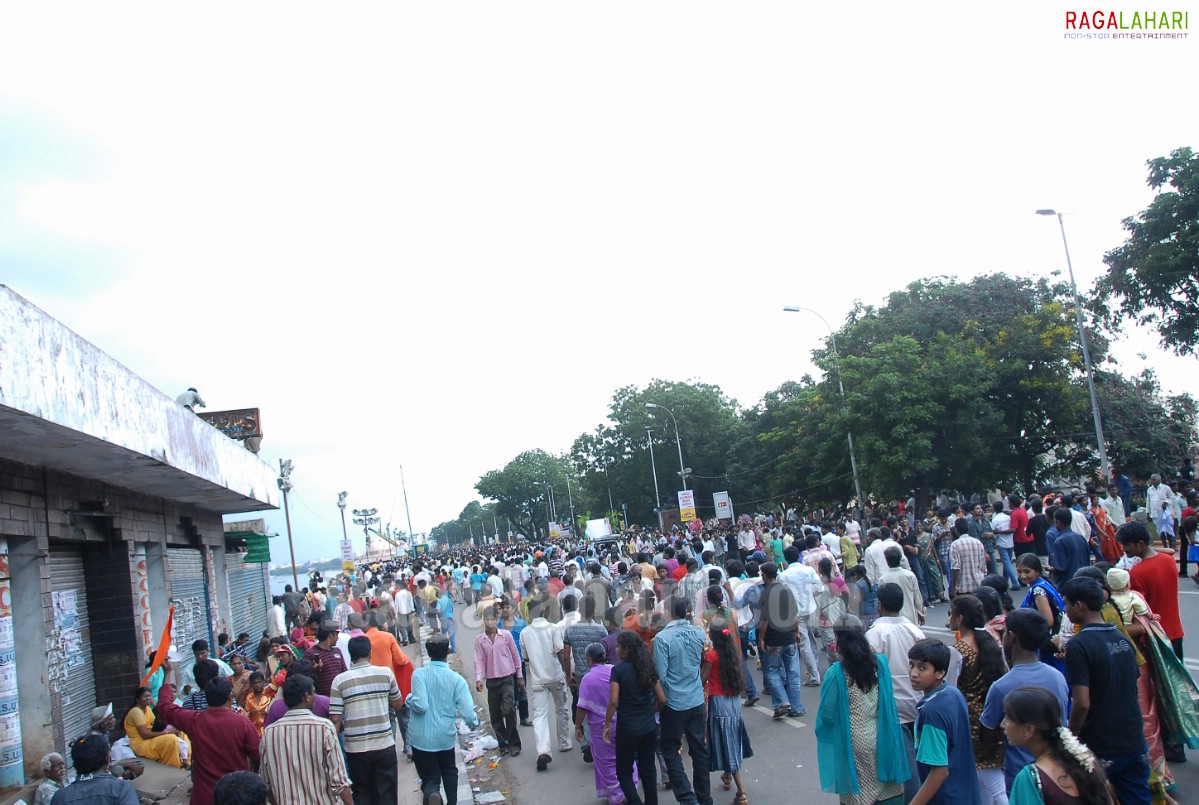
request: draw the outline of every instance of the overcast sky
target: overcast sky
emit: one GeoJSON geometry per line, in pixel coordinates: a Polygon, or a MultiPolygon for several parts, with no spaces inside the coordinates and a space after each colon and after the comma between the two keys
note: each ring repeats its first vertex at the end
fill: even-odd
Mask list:
{"type": "MultiPolygon", "coordinates": [[[[170,395],[195,385],[213,410],[259,406],[265,433],[262,458],[295,460],[292,516],[298,557],[332,556],[340,533],[336,493],[347,489],[351,508],[377,507],[394,526],[405,527],[399,471],[404,466],[414,531],[427,531],[477,497],[474,482],[528,448],[559,452],[602,421],[614,389],[659,378],[716,383],[745,406],[806,371],[827,330],[814,316],[782,314],[783,303],[816,307],[837,326],[857,299],[872,304],[921,276],[995,272],[1032,276],[1066,268],[1057,222],[1032,213],[1043,206],[1064,210],[1076,274],[1084,292],[1103,269],[1102,254],[1124,240],[1119,221],[1149,204],[1144,161],[1196,141],[1199,111],[1181,88],[1199,60],[1199,30],[1186,41],[1066,41],[1061,4],[1019,1],[1005,5],[870,3],[553,3],[174,4],[7,4],[0,14],[0,279],[170,395]]],[[[1165,356],[1150,335],[1117,345],[1124,367],[1138,369],[1143,351],[1171,391],[1195,391],[1195,362],[1165,356]]],[[[282,533],[282,512],[267,518],[282,533]]]]}

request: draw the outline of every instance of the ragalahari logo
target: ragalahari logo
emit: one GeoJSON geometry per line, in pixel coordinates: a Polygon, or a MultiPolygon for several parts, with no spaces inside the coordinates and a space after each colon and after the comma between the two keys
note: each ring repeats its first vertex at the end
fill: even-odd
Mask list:
{"type": "Polygon", "coordinates": [[[1065,38],[1073,39],[1189,39],[1189,11],[1169,10],[1152,11],[1066,10],[1065,15],[1065,38]]]}

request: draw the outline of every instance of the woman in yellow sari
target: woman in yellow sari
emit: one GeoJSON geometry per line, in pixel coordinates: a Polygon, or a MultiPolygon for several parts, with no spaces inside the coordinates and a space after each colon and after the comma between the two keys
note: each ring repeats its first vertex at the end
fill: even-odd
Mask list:
{"type": "Polygon", "coordinates": [[[124,720],[124,727],[132,750],[138,756],[154,760],[178,768],[188,768],[190,764],[190,745],[185,735],[168,726],[160,730],[155,730],[155,716],[151,706],[153,702],[149,687],[139,687],[135,692],[134,705],[127,714],[124,720]]]}

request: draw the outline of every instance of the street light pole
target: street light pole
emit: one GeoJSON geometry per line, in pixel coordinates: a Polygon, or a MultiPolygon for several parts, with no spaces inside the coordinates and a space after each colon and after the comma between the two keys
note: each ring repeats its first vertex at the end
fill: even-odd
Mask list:
{"type": "Polygon", "coordinates": [[[415,549],[415,537],[412,530],[408,500],[406,491],[406,487],[402,465],[399,465],[406,517],[408,528],[408,543],[410,556],[415,549]]]}
{"type": "MultiPolygon", "coordinates": [[[[785,312],[798,312],[805,311],[816,315],[826,326],[830,333],[832,348],[843,412],[846,412],[845,393],[842,379],[841,366],[836,344],[835,332],[831,325],[824,316],[814,309],[798,306],[788,305],[783,307],[785,312]]],[[[865,503],[861,489],[856,460],[852,429],[847,428],[847,436],[852,472],[854,481],[857,506],[859,510],[865,503]]]]}
{"type": "Polygon", "coordinates": [[[348,534],[346,530],[346,522],[345,515],[347,492],[343,491],[338,494],[337,506],[340,508],[341,520],[343,528],[343,539],[348,539],[348,534]]]}
{"type": "Polygon", "coordinates": [[[371,543],[370,526],[380,522],[380,518],[376,517],[378,510],[372,507],[371,509],[353,510],[355,524],[363,526],[366,546],[366,556],[369,562],[371,551],[371,543]]]}
{"type": "Polygon", "coordinates": [[[1101,465],[1101,478],[1110,479],[1110,471],[1102,426],[1101,414],[1098,407],[1088,343],[1083,323],[1082,306],[1077,289],[1064,226],[1063,214],[1051,209],[1039,209],[1036,214],[1044,216],[1056,216],[1059,222],[1068,267],[1068,271],[1075,305],[1076,322],[1081,349],[1083,356],[1093,418],[1101,465]]]}
{"type": "Polygon", "coordinates": [[[573,497],[570,484],[569,476],[567,474],[566,478],[566,482],[568,493],[568,504],[570,509],[571,519],[571,527],[573,532],[575,525],[576,518],[575,517],[575,511],[573,503],[573,497]]]}
{"type": "Polygon", "coordinates": [[[647,439],[651,461],[651,469],[653,474],[655,494],[655,508],[657,511],[660,531],[664,531],[664,523],[661,508],[661,502],[653,450],[652,435],[653,431],[651,427],[646,427],[647,439]]]}
{"type": "Polygon", "coordinates": [[[299,586],[294,553],[294,546],[291,527],[288,500],[288,492],[293,488],[290,477],[293,467],[292,460],[280,460],[280,474],[277,482],[283,496],[290,555],[293,574],[294,589],[298,590],[299,586]]]}
{"type": "Polygon", "coordinates": [[[672,410],[660,405],[652,403],[646,403],[646,407],[664,410],[670,415],[676,431],[676,445],[678,449],[678,455],[680,467],[680,475],[684,492],[688,489],[687,482],[687,471],[684,465],[683,457],[681,449],[681,440],[677,420],[672,410]]]}

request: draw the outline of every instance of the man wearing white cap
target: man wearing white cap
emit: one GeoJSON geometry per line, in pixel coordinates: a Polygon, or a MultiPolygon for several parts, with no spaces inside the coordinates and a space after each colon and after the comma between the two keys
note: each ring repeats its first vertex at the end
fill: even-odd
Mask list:
{"type": "MultiPolygon", "coordinates": [[[[91,733],[109,738],[116,726],[116,721],[113,711],[113,707],[110,703],[105,706],[94,708],[91,713],[91,733]]],[[[112,765],[117,766],[122,772],[120,776],[127,780],[134,780],[144,772],[144,766],[139,762],[128,760],[120,760],[114,759],[112,765]]]]}

